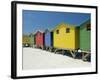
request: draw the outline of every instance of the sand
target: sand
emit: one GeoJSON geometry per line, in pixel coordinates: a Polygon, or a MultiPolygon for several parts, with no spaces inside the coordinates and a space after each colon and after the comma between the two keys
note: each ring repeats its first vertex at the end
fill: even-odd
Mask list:
{"type": "Polygon", "coordinates": [[[51,52],[39,49],[33,48],[23,48],[23,69],[45,69],[60,68],[70,68],[77,67],[75,68],[84,67],[90,67],[91,66],[91,62],[85,62],[80,59],[74,59],[71,57],[65,55],[57,54],[53,53],[55,52],[51,52]]]}

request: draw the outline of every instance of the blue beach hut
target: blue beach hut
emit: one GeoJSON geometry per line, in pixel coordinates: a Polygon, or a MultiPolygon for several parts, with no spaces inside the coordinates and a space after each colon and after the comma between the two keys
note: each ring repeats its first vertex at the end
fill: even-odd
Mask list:
{"type": "Polygon", "coordinates": [[[46,31],[45,29],[45,46],[46,50],[48,50],[52,51],[53,47],[53,32],[51,32],[47,29],[46,31]]]}

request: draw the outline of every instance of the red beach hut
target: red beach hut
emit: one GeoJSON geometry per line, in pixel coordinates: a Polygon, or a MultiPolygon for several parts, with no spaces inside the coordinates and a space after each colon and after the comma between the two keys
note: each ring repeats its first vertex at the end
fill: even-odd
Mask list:
{"type": "Polygon", "coordinates": [[[42,48],[43,50],[44,46],[44,33],[40,31],[37,31],[36,34],[36,38],[35,36],[36,40],[36,47],[38,48],[42,48]]]}

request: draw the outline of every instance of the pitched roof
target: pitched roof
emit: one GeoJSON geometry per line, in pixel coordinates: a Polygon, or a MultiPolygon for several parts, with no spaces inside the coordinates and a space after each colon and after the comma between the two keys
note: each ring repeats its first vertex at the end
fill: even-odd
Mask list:
{"type": "Polygon", "coordinates": [[[79,27],[83,24],[84,24],[88,21],[90,21],[90,19],[83,21],[79,24],[78,25],[66,23],[63,22],[59,24],[54,28],[50,31],[53,31],[59,27],[61,26],[59,25],[68,25],[74,27],[79,27]]]}
{"type": "Polygon", "coordinates": [[[43,31],[39,30],[35,33],[37,34],[38,32],[41,33],[45,33],[43,31]]]}
{"type": "Polygon", "coordinates": [[[78,26],[78,27],[82,27],[80,26],[86,23],[91,21],[90,20],[90,19],[89,19],[85,21],[78,26]]]}
{"type": "Polygon", "coordinates": [[[77,25],[73,25],[66,23],[63,22],[59,24],[53,29],[50,31],[53,31],[58,28],[62,26],[60,25],[66,25],[75,27],[77,25]]]}

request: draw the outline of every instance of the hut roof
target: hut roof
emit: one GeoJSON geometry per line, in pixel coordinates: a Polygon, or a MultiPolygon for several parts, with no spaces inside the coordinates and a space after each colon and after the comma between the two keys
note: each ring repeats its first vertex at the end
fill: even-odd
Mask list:
{"type": "Polygon", "coordinates": [[[78,26],[79,27],[84,24],[91,21],[89,20],[91,19],[89,19],[85,21],[78,26]]]}
{"type": "Polygon", "coordinates": [[[39,30],[35,33],[36,35],[39,31],[39,33],[45,33],[43,31],[39,30]]]}
{"type": "Polygon", "coordinates": [[[85,22],[90,21],[90,19],[86,20],[79,24],[78,25],[72,24],[67,23],[63,22],[59,24],[53,29],[50,31],[53,31],[58,28],[61,26],[59,25],[68,25],[72,27],[77,27],[75,28],[82,26],[80,25],[87,23],[85,22]]]}
{"type": "Polygon", "coordinates": [[[58,28],[62,26],[60,25],[67,25],[71,26],[76,27],[76,25],[74,25],[62,22],[63,23],[58,24],[54,29],[50,30],[53,31],[58,28]]]}

